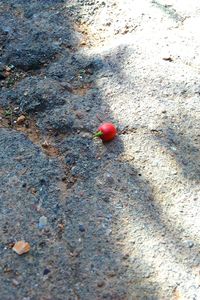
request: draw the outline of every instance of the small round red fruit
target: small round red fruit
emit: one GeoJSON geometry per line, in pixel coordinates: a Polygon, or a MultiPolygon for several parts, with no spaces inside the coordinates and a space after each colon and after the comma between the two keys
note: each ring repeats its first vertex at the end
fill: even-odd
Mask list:
{"type": "Polygon", "coordinates": [[[110,141],[116,136],[117,132],[117,130],[115,126],[111,123],[102,123],[104,124],[100,125],[95,135],[95,137],[99,137],[100,138],[104,141],[106,141],[104,142],[110,141]]]}

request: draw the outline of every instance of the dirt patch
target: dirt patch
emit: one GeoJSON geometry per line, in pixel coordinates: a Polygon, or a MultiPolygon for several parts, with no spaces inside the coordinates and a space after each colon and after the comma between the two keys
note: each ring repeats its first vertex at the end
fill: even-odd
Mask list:
{"type": "Polygon", "coordinates": [[[52,144],[52,139],[51,135],[47,136],[43,136],[40,132],[33,117],[31,117],[25,114],[25,119],[23,123],[21,124],[17,124],[17,121],[19,117],[18,113],[13,110],[15,109],[11,108],[11,107],[6,110],[7,109],[0,109],[0,128],[6,128],[15,129],[15,130],[23,133],[35,144],[39,146],[46,155],[55,157],[59,156],[59,150],[55,147],[52,144]]]}
{"type": "Polygon", "coordinates": [[[72,93],[76,94],[77,95],[82,96],[86,95],[91,88],[92,88],[92,84],[86,84],[80,87],[74,88],[72,89],[72,93]]]}

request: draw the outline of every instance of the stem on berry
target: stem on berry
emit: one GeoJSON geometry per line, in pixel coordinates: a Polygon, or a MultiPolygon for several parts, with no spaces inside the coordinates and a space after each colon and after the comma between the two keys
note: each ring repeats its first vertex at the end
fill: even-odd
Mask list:
{"type": "Polygon", "coordinates": [[[99,131],[94,134],[94,138],[97,137],[97,138],[102,136],[103,134],[103,132],[101,131],[99,131]]]}

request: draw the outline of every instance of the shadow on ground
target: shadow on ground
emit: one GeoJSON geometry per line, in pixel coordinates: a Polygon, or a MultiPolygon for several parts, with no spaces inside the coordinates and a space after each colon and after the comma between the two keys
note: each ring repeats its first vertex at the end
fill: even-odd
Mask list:
{"type": "MultiPolygon", "coordinates": [[[[110,109],[103,96],[97,81],[106,73],[119,73],[119,78],[125,76],[120,73],[121,66],[111,56],[110,65],[98,57],[89,57],[80,45],[81,35],[73,36],[73,30],[68,17],[70,10],[74,8],[65,7],[65,1],[49,1],[48,6],[34,1],[28,8],[25,2],[1,1],[2,18],[1,25],[3,44],[2,63],[3,71],[2,91],[0,101],[3,113],[9,108],[12,112],[12,119],[2,115],[3,124],[0,129],[1,169],[1,234],[2,238],[1,257],[2,299],[114,299],[159,299],[163,295],[171,297],[176,285],[162,291],[162,287],[156,276],[163,263],[162,255],[158,258],[161,265],[156,265],[156,254],[160,246],[163,252],[172,251],[168,256],[173,258],[170,267],[174,263],[182,268],[188,268],[187,264],[193,255],[188,247],[183,244],[180,231],[165,220],[162,210],[155,198],[152,184],[133,163],[123,159],[125,133],[121,133],[113,142],[105,145],[93,139],[92,134],[100,123],[99,119],[115,122],[110,109]],[[31,244],[32,249],[29,254],[19,257],[10,249],[15,241],[23,238],[31,244]],[[151,245],[146,243],[150,234],[156,243],[148,262],[146,252],[151,245]],[[38,229],[38,219],[43,215],[47,217],[48,225],[43,229],[38,229]],[[48,145],[41,146],[45,139],[57,149],[49,158],[48,145]],[[19,125],[14,122],[23,113],[26,117],[26,123],[19,125]],[[14,65],[13,71],[7,77],[4,65],[14,65]],[[28,137],[33,136],[35,130],[39,131],[31,142],[28,137]],[[10,87],[9,77],[14,80],[10,87]]],[[[178,143],[176,159],[185,177],[192,180],[200,176],[196,165],[199,161],[197,149],[191,143],[169,127],[159,142],[168,151],[169,142],[178,143]],[[183,157],[189,164],[189,170],[183,162],[183,157]]]]}

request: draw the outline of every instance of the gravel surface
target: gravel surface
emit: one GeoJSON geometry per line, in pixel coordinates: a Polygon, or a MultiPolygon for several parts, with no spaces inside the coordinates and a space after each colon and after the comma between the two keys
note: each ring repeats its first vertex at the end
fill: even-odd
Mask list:
{"type": "Polygon", "coordinates": [[[200,54],[199,30],[200,6],[197,0],[186,1],[176,0],[77,1],[53,0],[46,1],[0,0],[0,149],[0,278],[1,284],[0,299],[5,300],[127,300],[200,300],[200,206],[199,202],[200,186],[200,88],[199,84],[200,54]],[[93,134],[102,121],[112,121],[118,128],[118,137],[111,142],[104,144],[99,140],[93,139],[93,134]],[[31,250],[20,257],[11,249],[19,239],[30,243],[31,250]]]}

